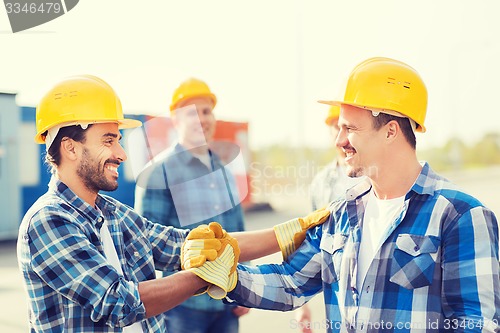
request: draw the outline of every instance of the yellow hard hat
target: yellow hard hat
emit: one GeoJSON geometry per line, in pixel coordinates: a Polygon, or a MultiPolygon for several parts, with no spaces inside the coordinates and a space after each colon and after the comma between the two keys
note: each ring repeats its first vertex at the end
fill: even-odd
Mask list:
{"type": "Polygon", "coordinates": [[[79,124],[89,124],[96,123],[115,122],[119,124],[119,128],[129,128],[138,127],[142,125],[141,121],[130,119],[125,119],[123,114],[121,102],[111,86],[101,79],[97,77],[89,75],[82,75],[69,77],[56,84],[41,100],[36,109],[36,127],[37,133],[34,141],[41,144],[46,142],[44,133],[50,129],[57,126],[67,126],[79,124]]]}
{"type": "Polygon", "coordinates": [[[191,98],[196,97],[207,97],[213,101],[214,107],[217,102],[217,98],[211,91],[206,83],[198,79],[194,78],[190,78],[180,84],[178,88],[174,92],[170,108],[171,113],[176,109],[177,109],[179,104],[184,101],[191,98]]]}
{"type": "Polygon", "coordinates": [[[374,57],[362,62],[354,68],[349,77],[346,87],[344,98],[342,101],[318,101],[321,103],[333,105],[340,105],[345,104],[390,114],[394,111],[413,120],[416,124],[416,132],[426,132],[424,124],[427,107],[427,90],[423,81],[415,69],[400,61],[388,58],[378,57],[374,57]]]}
{"type": "Polygon", "coordinates": [[[329,108],[327,118],[325,119],[325,123],[329,126],[331,126],[333,121],[338,118],[339,118],[340,112],[340,106],[336,105],[333,105],[329,108]]]}

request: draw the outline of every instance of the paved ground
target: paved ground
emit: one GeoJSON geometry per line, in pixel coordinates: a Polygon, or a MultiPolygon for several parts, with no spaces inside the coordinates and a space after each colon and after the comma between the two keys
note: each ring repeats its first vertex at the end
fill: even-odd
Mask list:
{"type": "MultiPolygon", "coordinates": [[[[15,242],[0,242],[0,333],[27,333],[26,317],[26,301],[15,256],[15,242]]],[[[467,172],[448,173],[447,177],[478,198],[500,217],[500,203],[498,199],[500,194],[500,168],[467,172]]],[[[272,198],[271,202],[276,211],[266,212],[250,213],[246,215],[247,228],[253,230],[268,227],[298,215],[303,215],[308,209],[308,199],[300,195],[286,197],[272,198]]],[[[241,318],[241,333],[260,332],[271,332],[275,333],[288,332],[299,332],[294,319],[294,313],[285,313],[252,309],[249,314],[241,318]]],[[[310,303],[313,314],[313,321],[321,328],[321,322],[325,317],[322,299],[322,295],[318,295],[310,303]]],[[[256,264],[279,261],[280,255],[273,255],[253,262],[256,264]]],[[[322,328],[314,332],[323,332],[322,328]]]]}

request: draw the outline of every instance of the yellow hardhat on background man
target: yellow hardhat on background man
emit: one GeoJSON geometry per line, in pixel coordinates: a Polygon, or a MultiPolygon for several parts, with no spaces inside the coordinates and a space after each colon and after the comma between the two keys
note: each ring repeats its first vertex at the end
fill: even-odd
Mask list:
{"type": "Polygon", "coordinates": [[[427,107],[427,90],[423,81],[417,71],[408,65],[400,61],[388,58],[378,57],[374,57],[366,60],[357,65],[351,73],[347,82],[344,99],[340,101],[318,101],[321,103],[333,105],[338,105],[345,104],[367,109],[374,111],[406,117],[416,122],[416,132],[425,132],[425,128],[424,124],[427,107]]]}
{"type": "Polygon", "coordinates": [[[97,77],[89,75],[81,75],[69,77],[56,84],[41,100],[36,109],[36,127],[37,133],[34,141],[41,144],[46,143],[48,148],[55,137],[60,128],[73,125],[81,125],[83,129],[90,124],[97,123],[115,122],[119,124],[119,128],[131,128],[143,125],[140,121],[131,119],[125,119],[123,114],[122,107],[120,100],[109,84],[97,77]]]}
{"type": "Polygon", "coordinates": [[[333,125],[333,122],[337,119],[339,118],[340,112],[340,106],[336,105],[333,105],[329,108],[327,118],[325,119],[325,123],[329,126],[333,125]]]}
{"type": "Polygon", "coordinates": [[[181,103],[191,98],[198,97],[207,97],[212,100],[214,107],[217,102],[216,96],[212,93],[210,89],[206,83],[198,79],[194,78],[190,78],[180,84],[178,88],[174,92],[170,108],[171,113],[176,110],[181,103]]]}

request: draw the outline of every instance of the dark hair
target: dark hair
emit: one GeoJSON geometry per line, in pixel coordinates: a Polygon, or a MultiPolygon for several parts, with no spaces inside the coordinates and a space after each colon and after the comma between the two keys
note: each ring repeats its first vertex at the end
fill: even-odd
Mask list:
{"type": "Polygon", "coordinates": [[[413,149],[416,149],[416,138],[414,133],[409,119],[404,117],[399,117],[392,115],[380,112],[378,116],[373,117],[373,124],[374,128],[378,130],[389,122],[393,120],[398,123],[405,138],[408,143],[410,144],[413,149]]]}
{"type": "Polygon", "coordinates": [[[45,163],[53,169],[57,166],[59,166],[61,162],[60,146],[61,142],[64,138],[69,138],[75,141],[84,143],[86,139],[86,135],[85,134],[86,130],[90,128],[92,125],[91,123],[86,129],[82,129],[81,125],[76,125],[64,127],[61,128],[55,138],[45,156],[45,163]]]}

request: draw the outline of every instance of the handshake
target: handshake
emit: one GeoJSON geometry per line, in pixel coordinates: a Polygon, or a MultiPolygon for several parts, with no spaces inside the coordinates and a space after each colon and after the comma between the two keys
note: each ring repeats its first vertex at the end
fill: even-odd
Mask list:
{"type": "MultiPolygon", "coordinates": [[[[191,271],[210,284],[206,291],[213,299],[223,299],[227,293],[235,288],[237,283],[237,273],[236,269],[240,254],[240,250],[236,239],[232,237],[216,222],[212,222],[208,225],[201,225],[191,231],[182,247],[181,254],[181,265],[182,269],[191,271]]],[[[315,211],[303,218],[296,218],[274,226],[274,235],[285,260],[298,248],[305,239],[307,230],[323,223],[328,219],[330,212],[326,207],[315,211]]]]}
{"type": "Polygon", "coordinates": [[[212,222],[208,225],[201,225],[191,231],[182,247],[181,254],[181,266],[183,270],[190,270],[199,277],[210,284],[206,291],[213,299],[221,299],[225,297],[227,293],[235,288],[237,281],[236,267],[239,259],[240,251],[237,240],[232,237],[216,222],[212,222]]]}

